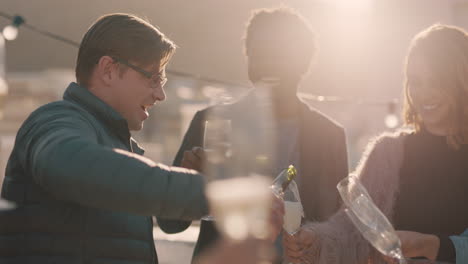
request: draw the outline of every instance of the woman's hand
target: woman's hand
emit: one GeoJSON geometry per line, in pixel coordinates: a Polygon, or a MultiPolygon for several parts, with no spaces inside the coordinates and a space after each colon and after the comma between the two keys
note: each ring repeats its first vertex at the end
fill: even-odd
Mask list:
{"type": "Polygon", "coordinates": [[[435,260],[438,254],[440,244],[440,240],[437,236],[430,234],[425,234],[417,232],[409,231],[397,231],[397,234],[401,240],[402,246],[403,255],[408,258],[413,257],[425,257],[431,260],[435,260]]]}
{"type": "MultiPolygon", "coordinates": [[[[403,255],[405,258],[420,257],[424,257],[430,260],[435,260],[438,254],[440,243],[440,241],[438,237],[434,235],[410,231],[397,231],[397,234],[400,239],[402,247],[403,255]]],[[[390,264],[397,263],[393,260],[389,258],[385,258],[386,262],[390,264]]]]}
{"type": "Polygon", "coordinates": [[[301,227],[299,231],[294,235],[290,235],[285,232],[283,234],[283,241],[284,255],[290,263],[309,263],[307,260],[309,254],[317,254],[320,252],[311,252],[311,248],[313,244],[316,239],[316,237],[313,231],[305,228],[301,227]]]}
{"type": "Polygon", "coordinates": [[[234,242],[223,240],[218,242],[211,248],[207,250],[195,260],[195,263],[200,264],[236,264],[240,263],[247,264],[255,264],[263,262],[269,263],[273,259],[274,253],[273,249],[271,248],[271,244],[263,240],[248,239],[241,242],[234,242]]]}

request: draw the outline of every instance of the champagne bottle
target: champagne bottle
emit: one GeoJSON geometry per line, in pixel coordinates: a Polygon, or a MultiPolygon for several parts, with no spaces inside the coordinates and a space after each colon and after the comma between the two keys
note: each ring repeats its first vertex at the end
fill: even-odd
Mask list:
{"type": "Polygon", "coordinates": [[[282,170],[278,176],[276,177],[271,186],[275,195],[282,197],[284,193],[289,185],[295,178],[297,176],[297,172],[296,168],[292,165],[291,165],[286,168],[287,169],[282,170]]]}

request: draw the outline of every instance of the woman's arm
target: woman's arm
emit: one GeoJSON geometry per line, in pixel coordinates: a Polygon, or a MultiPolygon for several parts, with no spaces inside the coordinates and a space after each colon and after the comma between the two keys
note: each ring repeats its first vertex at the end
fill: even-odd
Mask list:
{"type": "MultiPolygon", "coordinates": [[[[302,227],[303,232],[302,236],[294,237],[286,237],[285,241],[286,255],[296,262],[304,261],[311,263],[367,263],[369,258],[373,259],[373,264],[381,261],[377,254],[373,253],[373,250],[347,217],[343,207],[325,222],[310,222],[302,227]]],[[[400,134],[385,134],[370,143],[365,151],[360,163],[355,172],[365,187],[376,204],[383,212],[387,217],[391,217],[393,205],[395,197],[395,193],[398,188],[398,174],[402,159],[403,153],[403,136],[400,134]]]]}

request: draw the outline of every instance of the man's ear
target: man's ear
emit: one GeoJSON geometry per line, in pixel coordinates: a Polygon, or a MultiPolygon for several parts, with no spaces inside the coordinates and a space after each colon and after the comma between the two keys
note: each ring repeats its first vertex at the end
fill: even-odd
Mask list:
{"type": "Polygon", "coordinates": [[[96,68],[96,72],[98,76],[98,77],[104,84],[109,85],[113,78],[115,78],[116,71],[118,67],[118,66],[113,59],[109,56],[102,56],[99,60],[97,65],[96,68]]]}

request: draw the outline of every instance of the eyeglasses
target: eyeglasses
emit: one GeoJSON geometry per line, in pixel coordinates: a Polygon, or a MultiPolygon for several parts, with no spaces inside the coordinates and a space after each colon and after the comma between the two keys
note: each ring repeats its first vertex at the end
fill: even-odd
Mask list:
{"type": "Polygon", "coordinates": [[[132,64],[125,60],[117,57],[112,56],[111,58],[115,61],[119,63],[121,63],[129,67],[142,75],[147,78],[150,79],[150,86],[151,88],[155,88],[159,86],[163,87],[166,83],[167,79],[165,75],[165,71],[160,72],[156,74],[157,73],[152,73],[145,70],[137,66],[132,64]]]}

